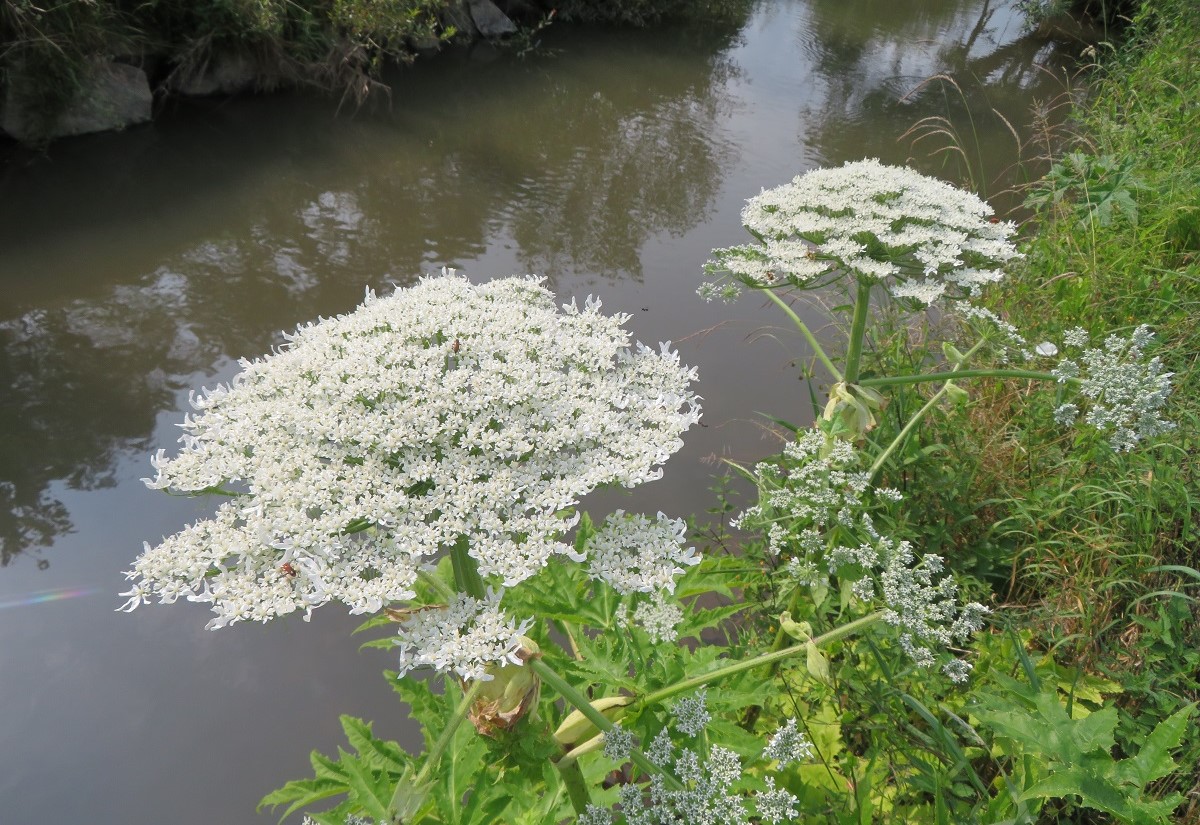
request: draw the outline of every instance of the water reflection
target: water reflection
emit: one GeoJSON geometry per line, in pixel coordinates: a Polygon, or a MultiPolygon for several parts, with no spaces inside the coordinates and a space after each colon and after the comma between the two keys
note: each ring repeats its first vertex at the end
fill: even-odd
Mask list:
{"type": "MultiPolygon", "coordinates": [[[[593,53],[531,65],[509,60],[482,73],[467,58],[425,71],[426,87],[400,109],[334,125],[339,141],[313,123],[318,109],[310,103],[290,112],[277,100],[229,111],[180,113],[182,124],[168,121],[140,155],[147,167],[136,179],[122,174],[119,195],[131,220],[106,225],[100,238],[89,222],[113,211],[111,186],[94,186],[79,200],[50,200],[39,163],[7,178],[2,222],[10,252],[0,264],[0,281],[25,309],[0,320],[0,380],[11,389],[0,400],[0,417],[10,435],[0,453],[0,565],[28,547],[46,547],[71,528],[70,513],[48,490],[56,481],[75,491],[111,486],[116,457],[148,450],[157,413],[172,406],[175,392],[213,374],[230,357],[259,354],[280,340],[277,331],[321,314],[344,311],[360,300],[364,285],[405,284],[432,267],[477,259],[496,237],[508,238],[521,269],[558,275],[585,272],[615,280],[642,278],[641,249],[650,236],[682,234],[705,218],[730,151],[716,124],[728,107],[722,87],[732,68],[719,51],[727,36],[709,36],[698,55],[694,38],[646,55],[646,43],[620,42],[612,55],[593,53]],[[103,248],[127,250],[98,292],[58,302],[26,276],[32,268],[49,282],[103,248]],[[597,73],[600,60],[614,60],[625,69],[597,73]],[[268,157],[266,146],[286,146],[284,157],[268,157]],[[181,189],[163,189],[162,179],[174,180],[181,189]]],[[[98,184],[114,181],[92,154],[68,145],[64,157],[75,173],[98,184]]]]}
{"type": "Polygon", "coordinates": [[[967,92],[984,145],[1007,153],[1011,138],[983,116],[998,97],[1010,95],[1014,113],[1028,100],[1037,45],[1013,24],[1012,0],[903,0],[850,4],[830,0],[761,2],[741,32],[664,30],[638,34],[550,29],[546,41],[560,52],[526,61],[459,52],[418,64],[396,78],[392,107],[332,117],[330,102],[287,97],[178,104],[146,129],[55,144],[48,156],[12,156],[0,177],[0,473],[0,694],[11,700],[0,715],[0,741],[22,743],[0,759],[0,818],[6,823],[87,821],[96,825],[154,825],[168,815],[176,825],[273,821],[250,813],[263,792],[305,772],[309,747],[332,753],[341,741],[338,712],[376,719],[384,736],[407,736],[376,656],[357,656],[345,637],[355,621],[333,611],[310,624],[280,622],[209,634],[199,605],[115,615],[122,575],[141,543],[205,515],[203,504],[145,491],[146,453],[171,444],[188,389],[230,376],[237,356],[263,354],[297,323],[351,309],[366,287],[383,288],[448,263],[479,279],[524,270],[548,273],[564,298],[600,291],[608,309],[631,312],[633,334],[648,342],[671,337],[700,372],[707,426],[691,431],[663,480],[611,505],[684,514],[708,507],[713,467],[700,463],[710,453],[752,463],[778,447],[752,424],[757,410],[802,422],[809,406],[797,365],[808,357],[792,334],[754,334],[781,321],[774,310],[747,299],[732,307],[705,304],[693,295],[710,248],[745,241],[738,217],[744,198],[812,166],[873,155],[902,164],[911,148],[894,140],[912,121],[942,106],[933,86],[901,103],[901,96],[930,74],[987,75],[988,101],[967,92]],[[63,795],[60,777],[86,777],[63,795]]]}
{"type": "Polygon", "coordinates": [[[1016,3],[1009,0],[970,0],[933,4],[878,2],[852,5],[831,0],[816,0],[796,34],[802,48],[813,56],[815,70],[827,89],[818,104],[805,111],[801,128],[805,139],[826,149],[821,158],[829,164],[870,156],[906,161],[992,196],[1011,183],[1011,167],[1017,158],[1019,134],[1030,118],[1030,97],[1056,94],[1058,82],[1045,69],[1059,59],[1054,43],[1028,28],[1016,3]],[[913,126],[927,118],[942,118],[929,129],[919,129],[896,141],[913,126]]]}

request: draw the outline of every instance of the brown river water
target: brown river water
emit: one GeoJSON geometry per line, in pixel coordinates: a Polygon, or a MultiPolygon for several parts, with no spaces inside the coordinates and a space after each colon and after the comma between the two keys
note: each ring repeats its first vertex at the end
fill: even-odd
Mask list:
{"type": "Polygon", "coordinates": [[[751,463],[778,448],[761,426],[760,411],[802,423],[809,401],[798,365],[808,357],[775,310],[750,297],[733,306],[707,305],[694,294],[710,249],[744,241],[738,214],[746,198],[812,167],[874,156],[961,181],[964,170],[931,139],[915,146],[898,136],[924,116],[951,115],[988,195],[1008,185],[995,179],[1017,159],[1014,137],[993,109],[1019,129],[1062,88],[1053,67],[1065,51],[1026,31],[1014,0],[778,0],[758,3],[741,26],[628,31],[548,29],[542,50],[524,58],[484,46],[445,53],[393,74],[391,105],[335,113],[336,101],[297,95],[168,103],[152,126],[58,142],[42,155],[0,146],[0,664],[0,825],[231,825],[275,822],[254,812],[256,800],[288,779],[308,776],[308,750],[334,751],[341,740],[338,713],[374,719],[377,733],[411,744],[415,732],[379,672],[395,663],[382,651],[359,652],[349,633],[359,622],[331,604],[312,617],[208,632],[204,606],[180,604],[118,614],[124,572],[141,549],[207,512],[210,504],[146,490],[150,452],[174,446],[189,388],[229,379],[238,357],[263,354],[297,323],[350,310],[365,293],[452,265],[476,281],[517,273],[542,273],[564,301],[594,292],[648,344],[669,339],[699,371],[705,416],[658,481],[624,497],[598,497],[600,514],[612,506],[682,515],[707,509],[720,456],[751,463]],[[955,79],[963,94],[942,80],[915,88],[938,73],[955,79]]]}

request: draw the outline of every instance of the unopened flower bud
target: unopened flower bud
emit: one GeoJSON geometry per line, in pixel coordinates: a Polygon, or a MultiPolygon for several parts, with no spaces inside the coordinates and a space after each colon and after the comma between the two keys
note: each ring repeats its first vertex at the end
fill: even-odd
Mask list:
{"type": "MultiPolygon", "coordinates": [[[[595,736],[599,732],[595,725],[576,708],[566,716],[554,735],[556,742],[565,747],[570,748],[595,736]]],[[[635,700],[630,696],[611,696],[594,700],[590,705],[611,721],[616,721],[623,717],[625,712],[624,708],[635,700]]]]}
{"type": "Polygon", "coordinates": [[[480,734],[493,737],[497,731],[510,730],[535,707],[540,693],[540,678],[523,663],[541,656],[539,647],[534,641],[524,636],[517,636],[520,645],[514,654],[523,664],[495,663],[488,666],[487,673],[493,677],[482,683],[476,699],[467,716],[480,734]]]}

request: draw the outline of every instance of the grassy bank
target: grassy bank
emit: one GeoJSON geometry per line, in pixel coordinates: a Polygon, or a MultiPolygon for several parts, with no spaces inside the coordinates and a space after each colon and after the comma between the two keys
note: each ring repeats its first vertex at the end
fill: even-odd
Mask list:
{"type": "MultiPolygon", "coordinates": [[[[1064,330],[1083,328],[1097,347],[1110,332],[1128,334],[1141,323],[1152,327],[1157,341],[1155,352],[1174,374],[1171,414],[1178,428],[1153,449],[1118,454],[1105,443],[1053,424],[1054,398],[1034,395],[1025,382],[1011,382],[981,391],[964,414],[950,414],[911,451],[912,463],[937,482],[923,497],[929,534],[945,544],[960,569],[989,584],[1013,631],[1025,637],[1032,655],[1063,669],[1062,692],[1071,698],[1090,696],[1089,710],[1116,710],[1115,757],[1137,754],[1156,725],[1200,697],[1200,572],[1197,469],[1200,417],[1200,340],[1196,323],[1200,302],[1200,10],[1188,0],[1144,3],[1117,47],[1101,46],[1090,101],[1074,115],[1073,138],[1058,146],[1050,174],[1027,191],[1036,210],[1019,275],[990,304],[1033,342],[1062,343],[1064,330]],[[979,508],[955,509],[952,501],[985,502],[979,508]]],[[[1174,822],[1200,822],[1200,732],[1193,726],[1183,738],[1182,771],[1147,786],[1146,800],[1178,793],[1174,822]]],[[[1037,821],[1091,822],[1097,805],[1076,793],[1063,793],[1037,821]]],[[[1101,807],[1115,822],[1140,821],[1101,807]]],[[[982,639],[981,656],[997,641],[982,639]]]]}

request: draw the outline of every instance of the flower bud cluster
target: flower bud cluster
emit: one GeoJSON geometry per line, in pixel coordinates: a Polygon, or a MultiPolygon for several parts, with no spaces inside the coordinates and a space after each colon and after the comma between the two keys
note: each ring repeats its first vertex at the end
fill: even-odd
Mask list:
{"type": "MultiPolygon", "coordinates": [[[[777,824],[790,821],[796,816],[798,799],[786,789],[776,789],[775,777],[766,777],[759,788],[750,788],[759,778],[745,772],[740,758],[732,750],[716,745],[704,751],[702,746],[677,748],[672,741],[668,725],[653,739],[645,754],[655,765],[674,774],[685,786],[675,791],[668,788],[661,775],[652,775],[646,789],[632,783],[623,785],[619,792],[619,820],[626,825],[679,825],[683,823],[727,823],[731,825],[746,825],[751,821],[777,824]]],[[[672,707],[676,728],[691,740],[699,738],[711,720],[702,691],[695,696],[679,700],[672,707]]],[[[763,750],[767,759],[780,759],[780,766],[811,755],[811,746],[802,734],[796,734],[794,718],[778,732],[763,750]],[[774,754],[782,748],[787,751],[788,760],[774,754]]],[[[577,825],[611,825],[618,821],[618,812],[590,804],[585,813],[577,819],[577,825]]]]}
{"type": "Polygon", "coordinates": [[[801,287],[818,285],[845,274],[877,282],[887,281],[894,296],[930,305],[944,298],[978,294],[981,286],[1003,278],[1002,265],[1019,254],[1010,240],[1016,229],[1012,223],[991,221],[992,209],[975,195],[906,168],[883,165],[874,158],[834,168],[812,170],[749,200],[741,215],[744,224],[759,242],[715,250],[705,270],[732,279],[705,284],[699,291],[705,299],[735,297],[738,283],[758,289],[788,284],[801,287]]]}
{"type": "MultiPolygon", "coordinates": [[[[870,474],[861,468],[859,452],[848,442],[832,438],[816,429],[799,434],[777,462],[763,462],[756,468],[760,503],[744,511],[734,522],[734,526],[765,533],[768,552],[782,561],[784,574],[799,586],[818,587],[827,585],[830,575],[849,585],[851,594],[862,603],[883,602],[885,620],[899,629],[901,646],[917,665],[927,667],[938,661],[940,650],[964,641],[980,627],[985,608],[975,603],[960,605],[957,583],[944,573],[941,558],[933,554],[917,562],[911,544],[882,534],[875,525],[870,513],[878,504],[901,501],[902,495],[894,489],[872,485],[870,474]]],[[[957,681],[964,679],[970,665],[950,662],[944,670],[957,681]]]]}
{"type": "MultiPolygon", "coordinates": [[[[695,376],[668,347],[631,346],[624,315],[604,316],[596,299],[558,309],[538,278],[507,278],[476,286],[448,272],[382,298],[371,293],[353,313],[300,326],[274,354],[248,362],[230,383],[192,397],[196,413],[185,418],[179,455],[156,455],[150,488],[197,494],[219,491],[232,495],[213,515],[146,549],[134,563],[126,611],[152,599],[169,604],[181,597],[213,606],[213,628],[244,620],[264,620],[338,600],[357,613],[374,612],[389,603],[413,598],[416,573],[461,541],[490,583],[511,586],[537,573],[556,553],[581,561],[563,537],[574,523],[560,514],[602,485],[634,486],[661,476],[660,465],[683,444],[679,436],[699,419],[698,398],[688,389],[695,376]]],[[[489,600],[485,606],[460,599],[437,618],[424,617],[407,629],[411,663],[426,661],[463,673],[478,673],[484,647],[502,660],[518,627],[489,600]],[[441,652],[422,645],[435,636],[465,647],[441,652]],[[481,612],[467,620],[468,606],[481,612]]],[[[666,587],[672,571],[693,556],[664,548],[667,533],[678,534],[660,518],[654,558],[640,559],[630,589],[666,587]]]]}
{"type": "MultiPolygon", "coordinates": [[[[1064,358],[1052,372],[1060,382],[1077,381],[1080,395],[1087,400],[1085,418],[1087,424],[1110,433],[1110,443],[1116,451],[1130,451],[1141,441],[1158,436],[1174,428],[1174,423],[1163,418],[1160,413],[1170,395],[1172,373],[1166,372],[1159,357],[1146,358],[1145,350],[1154,338],[1148,326],[1141,325],[1127,338],[1115,334],[1108,336],[1102,347],[1087,348],[1088,334],[1080,329],[1069,330],[1064,337],[1064,346],[1083,350],[1077,359],[1064,358]]],[[[1076,421],[1080,411],[1074,402],[1065,402],[1054,411],[1056,423],[1066,426],[1076,421]]]]}

